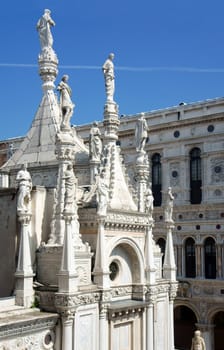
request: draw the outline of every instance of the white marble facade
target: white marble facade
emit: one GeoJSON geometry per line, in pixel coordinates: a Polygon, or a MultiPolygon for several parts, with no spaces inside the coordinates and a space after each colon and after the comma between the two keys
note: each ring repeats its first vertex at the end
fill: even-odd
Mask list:
{"type": "MultiPolygon", "coordinates": [[[[74,109],[67,77],[63,76],[59,89],[60,97],[55,94],[55,83],[58,73],[58,59],[53,47],[53,28],[55,24],[48,9],[37,23],[41,46],[38,58],[40,76],[42,80],[43,96],[30,130],[6,163],[1,168],[1,186],[0,195],[1,247],[7,246],[10,254],[6,256],[2,248],[8,275],[0,272],[2,278],[6,278],[6,286],[0,288],[0,297],[19,296],[19,306],[17,297],[12,299],[12,304],[5,304],[5,312],[10,309],[12,314],[7,327],[11,329],[11,334],[6,328],[4,314],[0,314],[0,347],[7,349],[11,347],[34,349],[77,350],[174,350],[173,302],[177,293],[176,270],[172,240],[173,221],[171,215],[163,223],[166,228],[163,232],[169,242],[165,254],[166,267],[163,278],[162,253],[154,238],[156,221],[152,204],[149,209],[145,190],[150,187],[150,163],[147,159],[147,133],[152,129],[144,131],[144,139],[137,151],[135,139],[128,166],[125,170],[121,157],[121,148],[117,145],[120,131],[124,133],[122,140],[130,141],[130,137],[125,138],[124,124],[119,117],[118,106],[114,99],[115,86],[113,61],[114,55],[110,54],[104,66],[106,96],[102,121],[99,125],[98,137],[102,136],[103,142],[96,158],[89,150],[85,137],[89,137],[91,125],[83,129],[76,130],[70,126],[70,119],[74,109]],[[29,200],[21,212],[15,187],[22,164],[27,164],[27,170],[30,175],[29,200]],[[59,103],[65,83],[69,99],[69,104],[59,103]],[[132,167],[136,184],[128,180],[128,171],[132,167]],[[8,256],[14,256],[14,265],[7,264],[8,256]],[[21,327],[28,319],[27,326],[21,327]],[[29,267],[26,259],[29,254],[29,267]]],[[[147,119],[144,114],[140,116],[146,127],[147,119]]],[[[125,162],[130,155],[125,151],[125,162]]],[[[166,178],[166,184],[172,186],[166,178]]],[[[175,163],[175,170],[180,168],[175,163]]],[[[132,134],[135,127],[132,123],[132,134]]],[[[217,158],[214,164],[219,164],[217,158]]]]}

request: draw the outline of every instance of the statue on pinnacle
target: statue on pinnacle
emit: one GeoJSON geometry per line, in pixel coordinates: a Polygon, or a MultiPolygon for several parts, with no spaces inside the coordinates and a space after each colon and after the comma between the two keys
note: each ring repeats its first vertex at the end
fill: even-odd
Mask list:
{"type": "Polygon", "coordinates": [[[51,11],[47,9],[45,9],[44,13],[37,23],[37,29],[39,33],[41,49],[43,51],[46,49],[52,49],[53,43],[53,37],[51,33],[51,26],[55,26],[55,22],[52,19],[50,15],[51,13],[51,11]]]}
{"type": "Polygon", "coordinates": [[[136,144],[136,148],[137,152],[145,152],[144,150],[145,146],[148,136],[148,126],[146,121],[144,117],[144,113],[141,113],[140,118],[137,120],[135,132],[136,144]]]}
{"type": "Polygon", "coordinates": [[[64,130],[70,130],[70,120],[72,116],[75,105],[73,103],[71,99],[72,91],[68,83],[69,76],[68,75],[64,75],[61,81],[58,85],[57,90],[59,91],[60,95],[60,107],[62,116],[62,120],[61,127],[64,130]]]}
{"type": "Polygon", "coordinates": [[[114,95],[115,89],[115,85],[114,66],[113,61],[114,57],[114,53],[110,53],[102,68],[104,76],[105,82],[106,94],[107,98],[107,102],[113,102],[114,95]]]}

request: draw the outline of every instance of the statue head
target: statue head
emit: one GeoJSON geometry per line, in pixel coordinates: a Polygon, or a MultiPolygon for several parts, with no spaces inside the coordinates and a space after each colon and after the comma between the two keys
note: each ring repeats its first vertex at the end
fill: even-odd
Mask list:
{"type": "Polygon", "coordinates": [[[200,330],[196,330],[194,333],[195,337],[200,337],[201,335],[201,331],[200,330]]]}
{"type": "Polygon", "coordinates": [[[62,80],[63,82],[67,82],[69,78],[69,76],[67,75],[63,75],[62,80]]]}
{"type": "Polygon", "coordinates": [[[109,57],[109,59],[113,60],[115,55],[113,54],[115,53],[110,53],[108,57],[109,57]]]}
{"type": "Polygon", "coordinates": [[[52,12],[48,9],[45,9],[44,12],[45,13],[50,15],[51,13],[52,12]]]}

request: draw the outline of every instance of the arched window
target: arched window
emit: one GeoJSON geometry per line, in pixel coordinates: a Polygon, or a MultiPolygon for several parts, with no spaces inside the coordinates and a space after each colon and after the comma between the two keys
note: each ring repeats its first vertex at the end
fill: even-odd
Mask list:
{"type": "Polygon", "coordinates": [[[190,200],[191,204],[200,204],[202,199],[202,193],[201,188],[202,184],[201,165],[201,151],[199,148],[195,148],[191,150],[190,155],[190,200]]]}
{"type": "Polygon", "coordinates": [[[206,239],[204,243],[204,252],[205,270],[205,278],[210,279],[215,279],[216,277],[216,247],[215,242],[213,238],[210,237],[206,239]]]}
{"type": "Polygon", "coordinates": [[[161,188],[162,190],[161,181],[161,158],[160,154],[157,153],[152,156],[152,191],[154,199],[154,206],[161,206],[162,201],[162,197],[161,188]]]}
{"type": "Polygon", "coordinates": [[[161,250],[162,255],[163,253],[162,260],[162,266],[164,262],[165,252],[166,243],[165,239],[161,238],[159,238],[157,242],[157,243],[159,246],[161,250]]]}
{"type": "Polygon", "coordinates": [[[195,251],[195,242],[192,238],[188,238],[185,243],[185,271],[186,277],[193,278],[197,277],[196,276],[196,270],[195,251]]]}

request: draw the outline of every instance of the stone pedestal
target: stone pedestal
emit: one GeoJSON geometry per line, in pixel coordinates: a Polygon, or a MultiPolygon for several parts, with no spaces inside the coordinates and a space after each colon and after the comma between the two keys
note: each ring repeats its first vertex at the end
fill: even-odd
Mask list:
{"type": "Polygon", "coordinates": [[[145,212],[145,195],[148,183],[149,172],[149,168],[148,161],[146,157],[146,152],[143,150],[138,152],[136,159],[136,170],[137,188],[138,208],[139,212],[145,212]]]}
{"type": "Polygon", "coordinates": [[[31,214],[24,212],[18,212],[18,218],[21,225],[20,234],[20,241],[18,262],[17,269],[15,274],[16,280],[15,294],[16,296],[16,304],[21,306],[30,307],[34,300],[33,281],[33,276],[34,276],[32,268],[31,259],[30,247],[29,238],[29,230],[31,218],[31,214]]]}
{"type": "Polygon", "coordinates": [[[72,225],[73,215],[72,213],[64,212],[65,227],[65,231],[63,249],[62,255],[61,266],[60,271],[58,275],[58,279],[59,293],[72,293],[76,291],[77,291],[77,274],[75,268],[75,261],[74,246],[72,238],[72,225]]]}
{"type": "Polygon", "coordinates": [[[96,180],[96,175],[100,174],[99,173],[100,161],[96,160],[90,160],[90,181],[91,185],[95,184],[96,180]]]}

